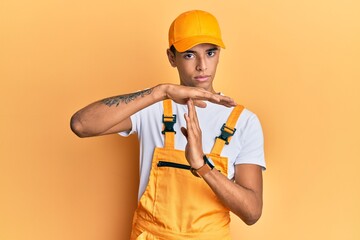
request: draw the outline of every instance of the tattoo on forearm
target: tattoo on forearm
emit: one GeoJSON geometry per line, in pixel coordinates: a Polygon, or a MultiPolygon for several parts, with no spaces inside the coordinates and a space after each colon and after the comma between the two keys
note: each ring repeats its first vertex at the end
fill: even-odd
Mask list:
{"type": "Polygon", "coordinates": [[[153,89],[151,88],[149,89],[148,89],[133,93],[123,95],[107,98],[102,100],[102,102],[106,105],[110,107],[113,105],[116,105],[116,107],[122,102],[126,104],[140,96],[143,97],[146,95],[152,94],[151,93],[153,89]]]}

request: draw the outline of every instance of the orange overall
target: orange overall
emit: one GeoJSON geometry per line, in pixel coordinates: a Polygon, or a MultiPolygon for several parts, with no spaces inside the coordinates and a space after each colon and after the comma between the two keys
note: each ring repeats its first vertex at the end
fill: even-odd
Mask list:
{"type": "MultiPolygon", "coordinates": [[[[131,240],[178,240],[185,239],[208,240],[222,240],[231,239],[229,228],[230,218],[229,211],[218,199],[211,189],[202,178],[196,177],[188,170],[190,167],[185,157],[184,151],[180,150],[174,149],[174,140],[175,134],[171,125],[175,123],[176,116],[172,114],[172,104],[171,100],[165,100],[163,121],[165,126],[163,133],[165,135],[164,148],[155,148],[152,161],[152,165],[148,184],[144,193],[141,198],[137,209],[134,216],[131,240]]],[[[226,157],[221,157],[220,154],[225,144],[228,144],[229,139],[235,131],[234,127],[243,108],[239,105],[234,108],[227,121],[222,128],[222,135],[217,138],[210,154],[206,154],[213,162],[215,169],[227,176],[228,160],[226,157]]]]}

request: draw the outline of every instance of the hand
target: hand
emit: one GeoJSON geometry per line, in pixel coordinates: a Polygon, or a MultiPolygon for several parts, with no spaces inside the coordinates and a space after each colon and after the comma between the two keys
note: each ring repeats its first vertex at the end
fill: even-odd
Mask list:
{"type": "Polygon", "coordinates": [[[203,156],[204,155],[202,147],[202,135],[198,120],[194,103],[193,99],[189,99],[187,102],[188,109],[188,113],[183,115],[186,121],[187,128],[182,127],[181,130],[188,142],[185,148],[185,156],[191,167],[197,169],[204,165],[203,156]]]}
{"type": "Polygon", "coordinates": [[[189,99],[192,99],[195,106],[203,108],[206,107],[206,103],[204,101],[206,100],[211,102],[229,107],[236,106],[235,101],[229,97],[213,93],[200,88],[171,84],[164,85],[166,97],[173,100],[175,102],[181,104],[186,104],[189,99]]]}

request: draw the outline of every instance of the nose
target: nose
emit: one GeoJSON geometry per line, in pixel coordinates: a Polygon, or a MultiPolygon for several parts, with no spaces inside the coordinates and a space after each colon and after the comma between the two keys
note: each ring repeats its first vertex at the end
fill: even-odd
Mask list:
{"type": "Polygon", "coordinates": [[[196,69],[198,71],[205,71],[207,68],[206,59],[203,57],[199,57],[197,62],[196,69]]]}

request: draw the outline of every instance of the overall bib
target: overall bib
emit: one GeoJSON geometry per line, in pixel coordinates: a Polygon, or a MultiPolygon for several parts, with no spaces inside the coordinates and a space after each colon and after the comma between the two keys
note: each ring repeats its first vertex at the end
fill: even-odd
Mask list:
{"type": "MultiPolygon", "coordinates": [[[[230,232],[229,228],[230,218],[229,210],[220,202],[212,190],[202,178],[196,177],[189,171],[190,167],[185,157],[185,151],[174,149],[174,144],[175,132],[172,127],[176,121],[176,117],[172,112],[172,104],[171,100],[163,100],[164,110],[163,120],[164,124],[164,148],[155,148],[153,156],[151,170],[147,187],[139,202],[138,207],[134,215],[131,237],[131,240],[179,240],[183,239],[210,240],[226,240],[230,239],[230,232]]],[[[238,118],[244,107],[238,104],[232,111],[226,123],[221,128],[222,134],[216,138],[215,143],[210,153],[206,155],[212,160],[215,167],[212,171],[219,171],[227,177],[228,162],[228,158],[220,156],[222,150],[225,144],[228,144],[231,137],[235,131],[235,126],[238,118]]]]}

